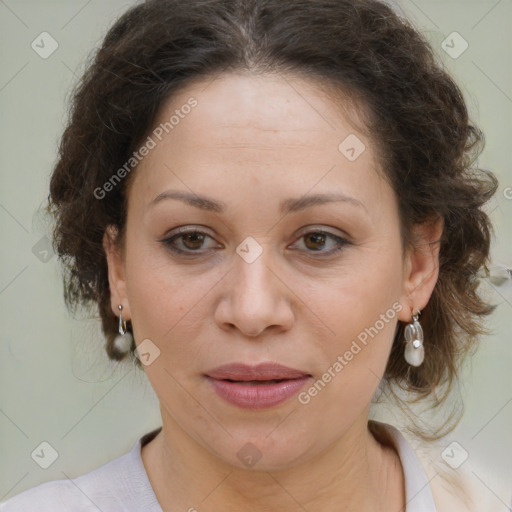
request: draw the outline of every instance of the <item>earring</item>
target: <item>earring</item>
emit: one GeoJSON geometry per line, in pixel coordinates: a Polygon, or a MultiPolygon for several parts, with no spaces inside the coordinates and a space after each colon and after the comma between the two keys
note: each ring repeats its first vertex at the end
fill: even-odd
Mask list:
{"type": "Polygon", "coordinates": [[[113,342],[114,346],[118,351],[124,355],[130,351],[133,341],[133,337],[130,332],[127,331],[127,326],[126,322],[122,317],[122,305],[120,304],[118,305],[119,313],[119,321],[118,328],[119,334],[115,338],[113,342]]]}
{"type": "Polygon", "coordinates": [[[419,309],[417,313],[412,315],[413,322],[408,324],[405,328],[405,344],[404,357],[407,363],[415,367],[419,366],[423,363],[424,357],[423,334],[422,328],[418,320],[419,309]]]}
{"type": "Polygon", "coordinates": [[[119,313],[119,323],[118,330],[120,335],[123,336],[126,334],[126,321],[123,320],[122,315],[122,305],[120,304],[118,305],[119,313]]]}

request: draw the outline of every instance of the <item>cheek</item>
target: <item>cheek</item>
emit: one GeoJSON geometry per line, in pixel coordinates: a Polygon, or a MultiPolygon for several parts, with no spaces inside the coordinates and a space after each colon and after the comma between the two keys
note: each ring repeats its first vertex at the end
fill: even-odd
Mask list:
{"type": "Polygon", "coordinates": [[[140,248],[133,247],[127,251],[126,263],[127,281],[127,291],[135,337],[138,340],[143,338],[158,339],[162,338],[166,331],[174,325],[180,315],[180,309],[184,307],[177,291],[182,289],[182,283],[176,282],[174,286],[170,286],[171,281],[165,266],[158,264],[148,251],[144,251],[140,248]]]}
{"type": "Polygon", "coordinates": [[[198,350],[194,345],[194,340],[200,338],[197,334],[200,328],[204,328],[206,322],[203,304],[205,297],[222,275],[220,272],[212,272],[196,275],[187,268],[172,263],[171,259],[164,251],[149,245],[127,245],[126,265],[127,291],[135,339],[139,342],[147,338],[151,340],[160,348],[162,355],[176,366],[180,354],[185,357],[198,350]]]}
{"type": "Polygon", "coordinates": [[[325,323],[330,329],[328,338],[341,340],[344,345],[372,326],[378,321],[378,330],[383,331],[384,337],[389,337],[389,324],[391,320],[396,322],[396,312],[393,308],[401,294],[402,278],[399,251],[376,246],[370,249],[359,251],[344,271],[333,277],[329,283],[308,292],[308,303],[312,304],[312,309],[319,314],[320,318],[326,319],[325,323]],[[387,311],[388,315],[383,323],[380,319],[387,311]]]}
{"type": "Polygon", "coordinates": [[[330,326],[334,333],[324,334],[314,351],[315,355],[322,363],[314,366],[319,370],[311,387],[306,389],[299,397],[301,404],[305,404],[306,410],[314,410],[340,429],[347,428],[353,420],[361,414],[371,401],[384,374],[395,333],[399,303],[375,293],[372,303],[363,293],[359,294],[338,293],[336,308],[329,317],[332,322],[330,326]]]}
{"type": "Polygon", "coordinates": [[[322,363],[320,371],[324,372],[322,380],[329,381],[329,399],[342,400],[347,405],[360,403],[362,395],[369,400],[383,375],[394,338],[398,312],[402,307],[399,301],[402,281],[399,250],[385,250],[381,246],[380,250],[369,250],[361,253],[352,266],[353,270],[332,281],[331,285],[317,289],[317,294],[309,294],[308,303],[312,304],[312,308],[324,322],[323,334],[317,337],[316,345],[317,352],[322,354],[322,363]]]}

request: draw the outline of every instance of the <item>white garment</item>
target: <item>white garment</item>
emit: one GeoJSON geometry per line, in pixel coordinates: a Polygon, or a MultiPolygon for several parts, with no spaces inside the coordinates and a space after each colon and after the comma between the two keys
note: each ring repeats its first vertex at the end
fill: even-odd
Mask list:
{"type": "MultiPolygon", "coordinates": [[[[161,429],[160,427],[141,437],[133,446],[131,451],[90,472],[71,480],[66,479],[50,481],[26,490],[0,504],[0,512],[158,512],[162,511],[152,488],[141,457],[141,448],[155,437],[161,429]]],[[[381,423],[392,439],[401,461],[405,476],[406,512],[437,512],[427,476],[418,458],[399,430],[389,425],[381,423]]]]}

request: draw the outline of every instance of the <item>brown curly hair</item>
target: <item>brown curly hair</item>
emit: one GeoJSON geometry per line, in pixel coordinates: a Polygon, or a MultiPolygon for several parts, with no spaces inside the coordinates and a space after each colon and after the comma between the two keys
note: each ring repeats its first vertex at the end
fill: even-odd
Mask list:
{"type": "Polygon", "coordinates": [[[413,244],[412,226],[430,218],[442,218],[445,224],[440,247],[439,277],[430,300],[420,317],[428,346],[423,365],[414,369],[403,360],[403,325],[400,321],[384,379],[423,399],[442,383],[452,384],[463,356],[471,351],[479,335],[486,332],[482,319],[494,309],[477,294],[478,272],[487,268],[492,231],[491,221],[482,208],[499,186],[492,172],[472,166],[484,146],[484,135],[468,118],[468,112],[460,89],[438,61],[428,41],[406,20],[397,15],[389,5],[374,0],[151,0],[129,9],[112,26],[76,88],[51,181],[48,209],[56,218],[54,245],[65,266],[65,300],[70,310],[81,304],[98,305],[109,358],[122,359],[112,342],[117,332],[117,319],[111,310],[106,258],[101,241],[107,226],[114,225],[123,236],[125,226],[127,178],[108,192],[108,200],[97,200],[95,193],[130,157],[151,130],[162,103],[193,80],[232,70],[282,73],[314,79],[319,85],[353,99],[366,114],[365,127],[378,147],[381,165],[397,196],[404,248],[413,244]]]}

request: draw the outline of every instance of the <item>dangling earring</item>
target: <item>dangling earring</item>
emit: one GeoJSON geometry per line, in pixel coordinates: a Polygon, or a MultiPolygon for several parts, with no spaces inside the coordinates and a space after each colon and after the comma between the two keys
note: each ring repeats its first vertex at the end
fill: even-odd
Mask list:
{"type": "Polygon", "coordinates": [[[126,321],[123,320],[122,315],[122,305],[120,304],[118,305],[119,313],[119,325],[118,327],[119,333],[122,337],[123,336],[126,334],[126,321]]]}
{"type": "Polygon", "coordinates": [[[408,324],[405,328],[405,343],[404,358],[411,366],[417,367],[421,365],[424,359],[423,332],[422,328],[418,320],[419,309],[417,313],[412,315],[413,322],[408,324]]]}
{"type": "Polygon", "coordinates": [[[118,328],[119,334],[115,338],[113,342],[116,349],[123,354],[127,354],[130,350],[133,342],[133,337],[130,332],[127,331],[127,326],[126,322],[122,317],[122,305],[120,304],[118,305],[119,313],[119,321],[118,328]]]}

